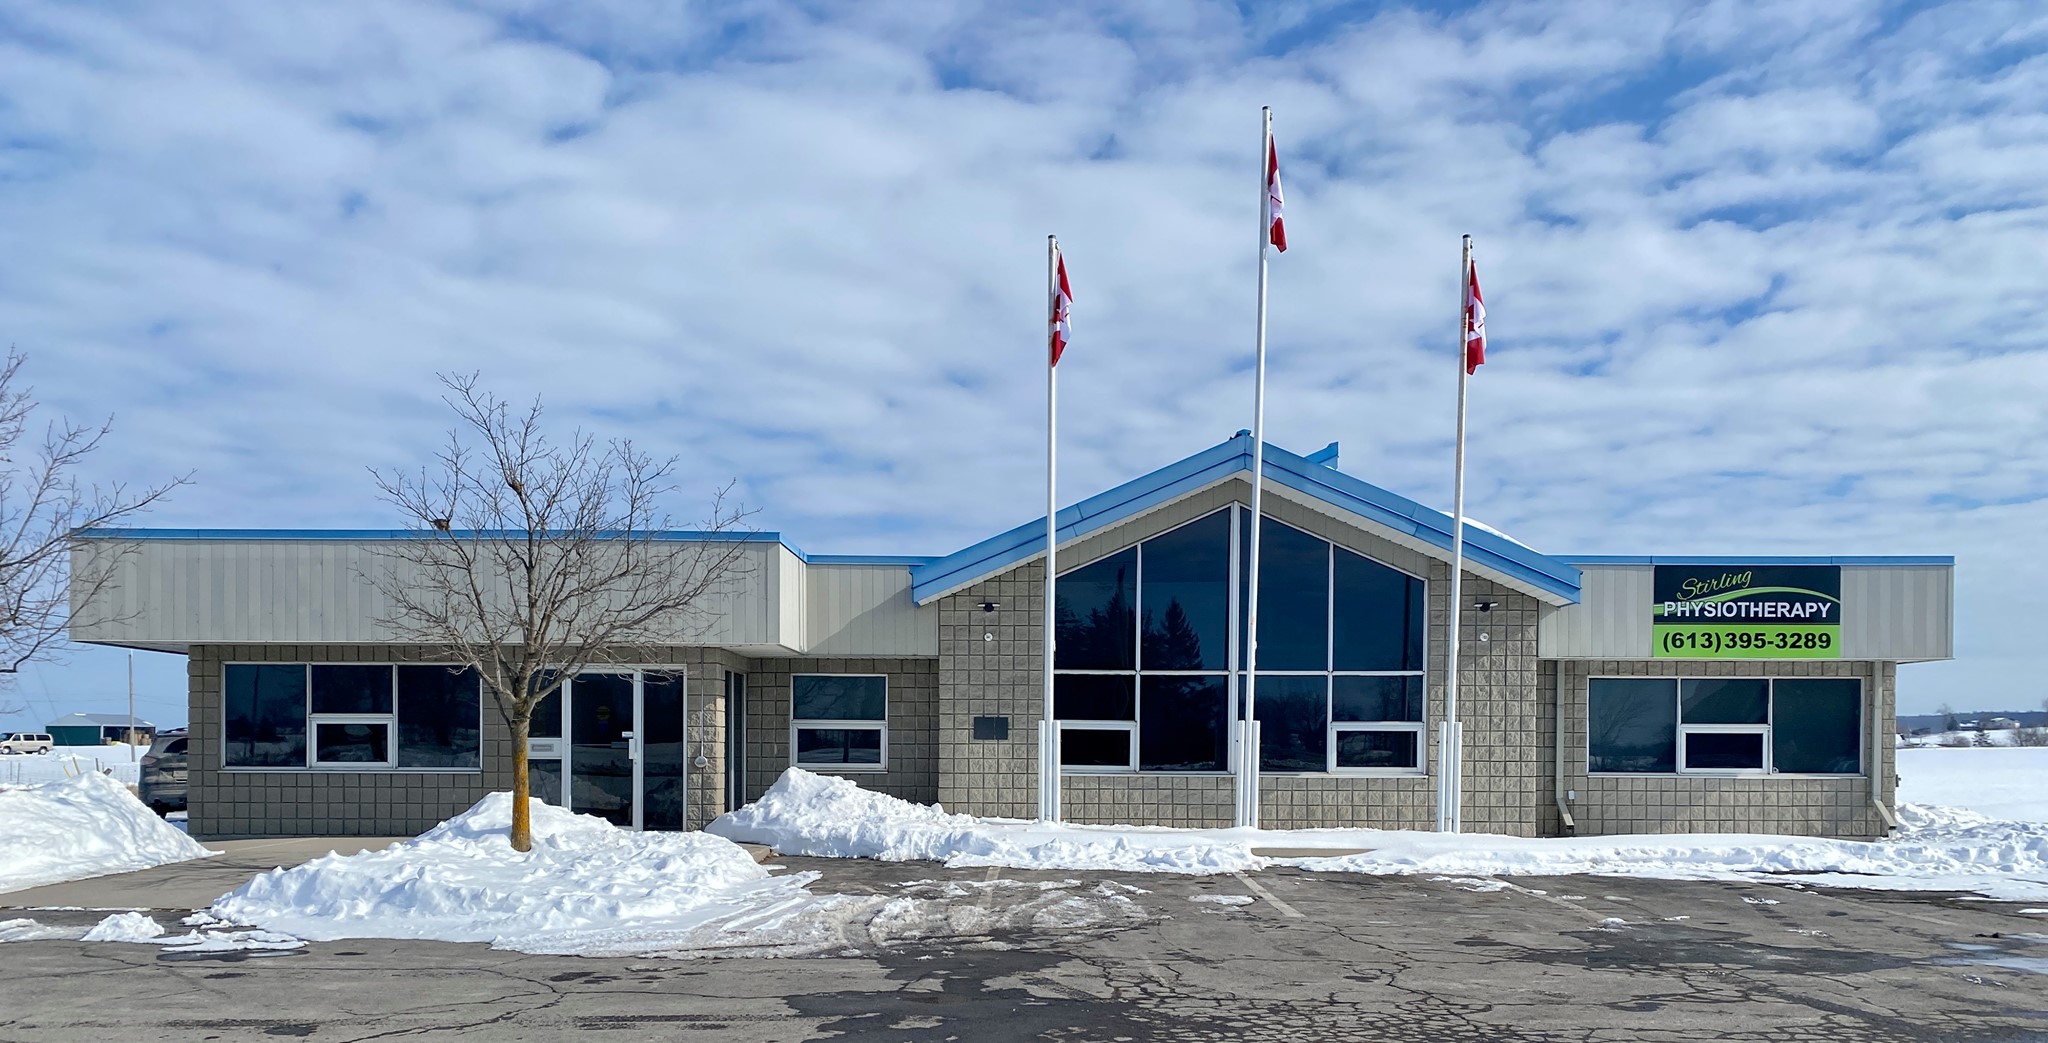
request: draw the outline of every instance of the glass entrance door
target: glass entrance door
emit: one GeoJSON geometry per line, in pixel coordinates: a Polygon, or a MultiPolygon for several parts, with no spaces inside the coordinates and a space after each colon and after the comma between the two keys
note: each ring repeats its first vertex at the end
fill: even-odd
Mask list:
{"type": "Polygon", "coordinates": [[[570,811],[601,816],[620,826],[637,827],[636,739],[635,678],[630,674],[582,674],[575,677],[569,701],[568,770],[570,811]]]}
{"type": "Polygon", "coordinates": [[[625,828],[663,830],[687,829],[686,774],[690,767],[682,676],[641,671],[585,672],[572,678],[536,708],[528,745],[532,796],[579,813],[597,815],[625,828]]]}

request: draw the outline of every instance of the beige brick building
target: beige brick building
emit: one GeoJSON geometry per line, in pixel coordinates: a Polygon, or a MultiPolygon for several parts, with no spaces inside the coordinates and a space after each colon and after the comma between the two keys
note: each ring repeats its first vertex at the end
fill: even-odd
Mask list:
{"type": "MultiPolygon", "coordinates": [[[[1210,828],[1233,823],[1248,703],[1259,723],[1259,824],[1429,829],[1436,823],[1449,622],[1450,519],[1337,470],[1335,445],[1307,457],[1266,446],[1257,673],[1245,670],[1251,440],[1241,436],[1060,511],[1054,681],[1063,819],[1210,828]]],[[[1464,829],[1526,836],[1695,830],[1878,836],[1892,825],[1894,684],[1898,664],[1947,658],[1952,648],[1952,563],[1948,558],[1555,558],[1480,528],[1465,530],[1458,672],[1464,829]]],[[[988,816],[1036,816],[1045,685],[1044,519],[939,558],[806,555],[773,533],[747,537],[748,570],[691,640],[620,651],[611,666],[574,678],[543,713],[529,746],[538,796],[639,829],[693,828],[762,792],[792,764],[906,798],[988,816]]],[[[408,532],[205,530],[81,535],[75,555],[121,554],[121,580],[72,635],[81,641],[182,652],[190,657],[190,828],[205,837],[418,832],[510,783],[510,731],[468,677],[388,632],[370,573],[394,541],[434,537],[408,532]]]]}

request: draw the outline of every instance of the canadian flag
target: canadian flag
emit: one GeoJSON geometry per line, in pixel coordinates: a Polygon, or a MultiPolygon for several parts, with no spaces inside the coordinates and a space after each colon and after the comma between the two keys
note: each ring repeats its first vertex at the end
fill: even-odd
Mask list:
{"type": "Polygon", "coordinates": [[[1271,245],[1280,252],[1285,252],[1287,245],[1283,217],[1284,206],[1281,179],[1277,158],[1277,147],[1269,137],[1269,152],[1267,168],[1267,202],[1269,227],[1268,234],[1271,245]]]}
{"type": "Polygon", "coordinates": [[[1056,286],[1051,303],[1050,328],[1050,365],[1056,366],[1070,338],[1070,315],[1072,300],[1063,252],[1057,254],[1056,271],[1056,286]]]}
{"type": "Polygon", "coordinates": [[[1485,309],[1474,262],[1468,269],[1465,307],[1465,363],[1468,375],[1472,374],[1485,360],[1486,336],[1485,327],[1485,309]]]}

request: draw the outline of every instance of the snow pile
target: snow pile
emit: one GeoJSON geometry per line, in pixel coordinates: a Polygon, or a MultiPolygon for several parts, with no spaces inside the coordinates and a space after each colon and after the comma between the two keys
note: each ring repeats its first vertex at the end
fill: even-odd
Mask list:
{"type": "Polygon", "coordinates": [[[150,867],[202,857],[210,853],[183,832],[163,822],[121,784],[106,776],[91,775],[19,787],[0,786],[0,892],[150,867]]]}
{"type": "Polygon", "coordinates": [[[533,800],[533,850],[522,854],[508,846],[512,796],[499,792],[416,839],[376,852],[329,856],[262,875],[215,902],[208,912],[217,919],[308,939],[389,938],[487,942],[496,947],[531,952],[650,951],[706,925],[743,914],[759,916],[816,902],[805,887],[817,874],[774,877],[739,847],[718,837],[695,833],[637,833],[533,800]]]}
{"type": "Polygon", "coordinates": [[[1897,753],[1900,803],[1967,809],[1998,819],[2048,823],[2048,748],[1952,748],[1900,749],[1897,753]]]}
{"type": "Polygon", "coordinates": [[[1392,875],[1415,874],[1464,880],[1502,876],[1600,875],[1676,879],[1754,880],[1758,877],[1874,889],[1968,891],[2005,899],[2048,899],[2048,822],[2003,821],[1964,810],[1904,806],[1900,834],[1884,841],[1857,841],[1754,834],[1684,834],[1532,839],[1492,835],[1380,830],[1176,830],[1035,823],[952,814],[857,788],[854,782],[791,769],[758,802],[717,819],[708,829],[730,838],[767,844],[786,854],[902,860],[929,859],[957,867],[995,865],[1026,869],[1206,873],[1245,871],[1279,863],[1316,871],[1392,875]],[[1348,849],[1364,853],[1279,859],[1254,856],[1254,848],[1348,849]]]}
{"type": "Polygon", "coordinates": [[[758,801],[716,819],[705,830],[738,841],[764,844],[785,855],[938,861],[954,867],[1007,866],[1042,869],[1213,874],[1257,868],[1265,863],[1251,854],[1250,830],[1238,841],[1219,837],[1220,833],[1128,827],[1113,829],[1043,824],[951,814],[938,807],[921,805],[858,787],[851,779],[818,775],[792,767],[758,801]]]}
{"type": "Polygon", "coordinates": [[[88,931],[81,940],[91,942],[119,942],[154,943],[165,934],[165,929],[149,916],[139,912],[123,912],[108,916],[88,931]]]}
{"type": "Polygon", "coordinates": [[[1364,854],[1290,861],[1304,869],[1382,874],[1425,874],[1455,876],[1541,876],[1581,874],[1679,879],[1751,879],[1764,874],[1779,880],[1886,890],[1969,891],[2000,899],[2048,898],[2048,824],[2003,822],[1965,811],[1908,806],[1901,809],[1902,828],[1895,838],[1869,842],[1769,835],[1699,834],[1543,839],[1399,832],[1360,833],[1364,854]]]}

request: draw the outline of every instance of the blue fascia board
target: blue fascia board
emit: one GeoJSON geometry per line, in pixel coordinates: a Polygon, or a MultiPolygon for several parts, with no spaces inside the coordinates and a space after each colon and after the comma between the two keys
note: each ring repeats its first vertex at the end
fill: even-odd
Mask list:
{"type": "MultiPolygon", "coordinates": [[[[261,529],[91,528],[73,532],[74,538],[115,540],[272,541],[383,541],[414,540],[442,534],[402,529],[261,529]]],[[[702,542],[778,543],[805,564],[865,565],[915,567],[939,560],[933,556],[840,554],[836,555],[810,555],[777,532],[720,532],[689,530],[667,530],[647,535],[657,541],[702,542]]],[[[453,539],[495,538],[523,535],[515,530],[455,530],[445,535],[453,539]]],[[[610,531],[599,536],[619,535],[610,531]]]]}
{"type": "MultiPolygon", "coordinates": [[[[1062,509],[1055,514],[1058,540],[1064,541],[1105,528],[1249,467],[1249,439],[1240,436],[1062,509]]],[[[913,570],[913,599],[921,602],[929,596],[1000,571],[1045,551],[1045,520],[1042,516],[913,570]]]]}
{"type": "MultiPolygon", "coordinates": [[[[1221,444],[1059,511],[1055,517],[1061,542],[1098,531],[1217,480],[1251,468],[1252,442],[1242,433],[1221,444]]],[[[1264,447],[1266,474],[1278,483],[1448,551],[1452,545],[1449,516],[1343,473],[1310,457],[1299,456],[1268,443],[1264,447]]],[[[1044,552],[1044,518],[1039,518],[912,571],[914,599],[921,602],[934,595],[979,580],[1044,552]]],[[[1576,602],[1580,591],[1579,571],[1568,564],[1482,530],[1466,528],[1465,545],[1473,563],[1576,602]]],[[[1316,454],[1334,459],[1334,445],[1316,454]]]]}
{"type": "Polygon", "coordinates": [[[1790,565],[1820,565],[1894,567],[1909,566],[1954,567],[1954,556],[1934,555],[1848,555],[1826,556],[1795,555],[1791,556],[1689,555],[1576,555],[1566,560],[1581,566],[1647,565],[1714,566],[1756,565],[1761,566],[1790,565]]]}

